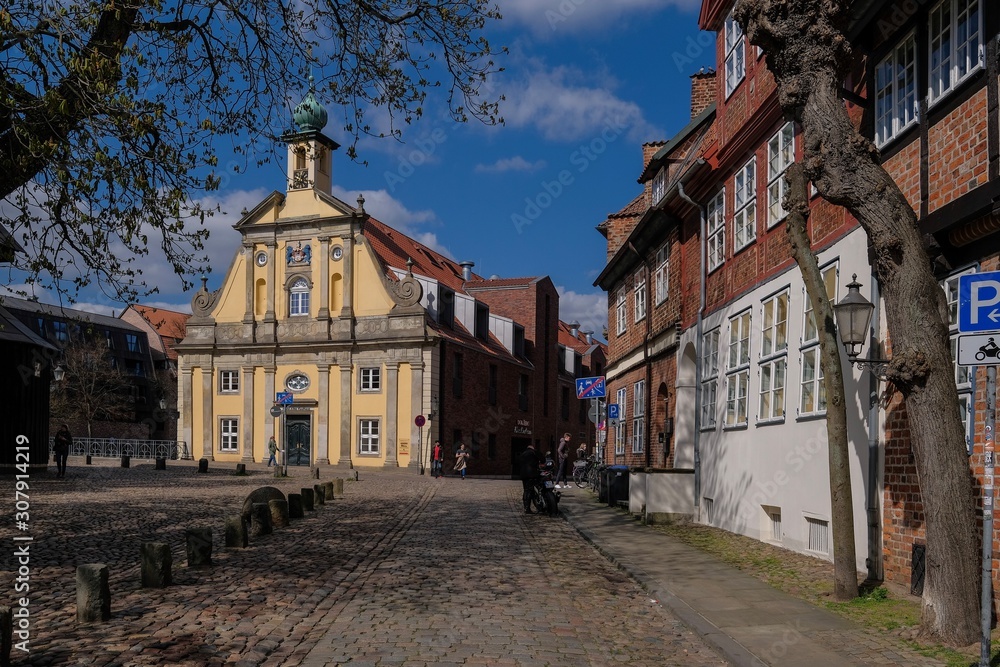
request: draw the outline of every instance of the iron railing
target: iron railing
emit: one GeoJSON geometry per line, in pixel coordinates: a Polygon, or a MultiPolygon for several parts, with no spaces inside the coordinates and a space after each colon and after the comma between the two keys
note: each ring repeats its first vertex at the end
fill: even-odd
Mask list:
{"type": "MultiPolygon", "coordinates": [[[[185,441],[108,438],[74,438],[72,447],[69,454],[75,456],[84,456],[88,455],[96,457],[119,458],[124,455],[137,459],[153,460],[157,458],[178,459],[187,459],[191,457],[185,441]]],[[[49,444],[50,453],[54,442],[54,438],[50,437],[49,444]]]]}

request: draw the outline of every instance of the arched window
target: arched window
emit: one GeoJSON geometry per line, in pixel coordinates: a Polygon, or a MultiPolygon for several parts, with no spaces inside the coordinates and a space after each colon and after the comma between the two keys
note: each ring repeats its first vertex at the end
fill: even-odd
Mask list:
{"type": "Polygon", "coordinates": [[[309,316],[310,292],[310,288],[308,283],[305,279],[300,277],[293,282],[290,288],[290,305],[289,312],[290,316],[309,316]]]}

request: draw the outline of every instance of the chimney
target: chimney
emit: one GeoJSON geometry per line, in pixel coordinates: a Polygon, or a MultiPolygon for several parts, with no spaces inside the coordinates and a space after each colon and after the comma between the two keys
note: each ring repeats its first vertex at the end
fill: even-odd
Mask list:
{"type": "Polygon", "coordinates": [[[463,281],[467,282],[471,281],[472,274],[471,270],[475,265],[475,263],[470,261],[464,261],[459,263],[462,268],[462,275],[463,281]]]}
{"type": "Polygon", "coordinates": [[[712,69],[701,68],[698,72],[691,76],[691,119],[695,118],[711,104],[715,101],[716,92],[715,87],[716,72],[712,69]]]}
{"type": "Polygon", "coordinates": [[[577,339],[580,325],[579,321],[574,321],[569,324],[570,330],[570,335],[577,339]]]}
{"type": "Polygon", "coordinates": [[[589,345],[593,345],[593,331],[585,331],[581,333],[583,333],[586,339],[587,344],[589,345]]]}

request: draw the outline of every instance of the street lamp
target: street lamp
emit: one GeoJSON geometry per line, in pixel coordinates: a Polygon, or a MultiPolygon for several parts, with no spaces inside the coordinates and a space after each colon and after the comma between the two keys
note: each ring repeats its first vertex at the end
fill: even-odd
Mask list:
{"type": "Polygon", "coordinates": [[[857,274],[852,274],[852,282],[848,284],[848,293],[843,299],[833,306],[839,336],[847,354],[849,362],[862,370],[868,369],[880,379],[885,379],[889,360],[881,359],[857,359],[869,333],[869,327],[875,306],[860,293],[861,284],[857,282],[857,274]]]}
{"type": "Polygon", "coordinates": [[[60,366],[62,365],[58,365],[53,368],[53,377],[56,382],[60,382],[64,379],[65,375],[65,370],[60,366]]]}

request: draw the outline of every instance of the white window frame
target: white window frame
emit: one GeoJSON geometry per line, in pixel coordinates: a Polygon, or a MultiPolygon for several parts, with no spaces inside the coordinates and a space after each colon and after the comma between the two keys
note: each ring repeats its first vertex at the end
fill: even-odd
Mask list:
{"type": "Polygon", "coordinates": [[[361,367],[359,370],[359,390],[362,392],[371,392],[376,393],[381,391],[381,368],[377,366],[373,367],[361,367]]]}
{"type": "Polygon", "coordinates": [[[239,371],[233,370],[220,370],[219,375],[219,393],[238,394],[240,389],[239,376],[239,371]]]}
{"type": "Polygon", "coordinates": [[[763,299],[761,303],[761,358],[767,358],[787,351],[788,341],[788,316],[790,304],[788,287],[763,299]]]}
{"type": "Polygon", "coordinates": [[[745,426],[748,422],[749,367],[750,355],[750,332],[752,325],[752,312],[748,309],[730,318],[729,323],[730,328],[727,361],[726,390],[726,415],[725,424],[726,428],[745,426]]]}
{"type": "MultiPolygon", "coordinates": [[[[813,308],[804,286],[802,292],[804,305],[803,310],[803,332],[800,353],[800,397],[798,412],[799,416],[825,415],[827,400],[819,341],[818,326],[815,320],[813,308]]],[[[835,261],[820,269],[829,300],[834,300],[838,292],[839,270],[839,262],[835,261]]]]}
{"type": "Polygon", "coordinates": [[[633,396],[632,441],[632,454],[642,454],[645,450],[645,407],[646,397],[645,380],[640,380],[634,383],[633,396]]]}
{"type": "Polygon", "coordinates": [[[795,161],[795,137],[794,126],[792,122],[788,122],[772,136],[767,145],[768,156],[767,215],[767,225],[770,229],[788,215],[782,204],[782,200],[787,192],[788,185],[785,176],[788,166],[795,161]]]}
{"type": "Polygon", "coordinates": [[[724,31],[724,37],[726,54],[725,61],[725,95],[727,99],[745,77],[746,71],[746,50],[745,46],[746,40],[741,28],[731,13],[725,22],[724,31]]]}
{"type": "Polygon", "coordinates": [[[944,0],[928,12],[928,102],[931,106],[946,96],[976,71],[985,65],[985,47],[983,39],[983,0],[944,0]],[[956,35],[961,29],[967,37],[960,44],[956,35]],[[947,53],[937,53],[942,43],[948,43],[947,53]],[[970,26],[968,22],[970,15],[975,17],[976,25],[970,26]],[[963,16],[966,21],[965,25],[958,24],[963,16]],[[935,20],[940,28],[935,32],[935,20]]]}
{"type": "Polygon", "coordinates": [[[615,427],[615,454],[620,456],[625,454],[625,430],[623,427],[626,422],[626,410],[627,392],[626,388],[619,388],[616,393],[616,399],[620,413],[618,426],[615,427]]]}
{"type": "Polygon", "coordinates": [[[293,281],[289,288],[289,316],[296,317],[309,316],[310,304],[310,295],[311,289],[308,282],[305,278],[300,276],[293,281]]]}
{"type": "Polygon", "coordinates": [[[646,315],[646,282],[642,271],[641,270],[635,274],[633,287],[634,299],[634,321],[637,323],[644,319],[646,315]]]}
{"type": "Polygon", "coordinates": [[[756,237],[756,157],[752,157],[741,169],[736,172],[734,179],[734,217],[733,221],[734,231],[733,236],[734,254],[754,241],[756,237]]]}
{"type": "Polygon", "coordinates": [[[707,255],[708,272],[712,272],[723,264],[725,260],[725,187],[707,203],[706,225],[707,241],[706,247],[707,255]]]}
{"type": "Polygon", "coordinates": [[[624,285],[619,288],[616,306],[616,319],[617,325],[616,330],[618,335],[623,335],[627,329],[627,305],[626,288],[624,285]]]}
{"type": "Polygon", "coordinates": [[[381,420],[378,418],[358,418],[358,454],[364,456],[376,456],[380,455],[380,448],[381,420]]]}
{"type": "Polygon", "coordinates": [[[785,288],[761,301],[761,358],[759,362],[759,389],[758,422],[771,422],[784,420],[784,409],[785,391],[787,380],[788,317],[790,302],[789,289],[785,288]]]}
{"type": "Polygon", "coordinates": [[[221,417],[219,423],[220,429],[219,452],[239,452],[239,417],[221,417]]]}
{"type": "Polygon", "coordinates": [[[950,348],[956,385],[959,396],[959,407],[965,431],[967,453],[971,455],[973,437],[970,429],[974,427],[974,421],[971,417],[975,404],[974,398],[975,390],[973,369],[968,366],[962,366],[957,363],[958,347],[958,289],[960,276],[975,273],[975,269],[965,269],[949,276],[941,282],[948,303],[950,348]]]}
{"type": "Polygon", "coordinates": [[[667,171],[666,167],[662,167],[653,178],[651,187],[652,203],[654,206],[662,200],[666,193],[666,175],[667,171]]]}
{"type": "Polygon", "coordinates": [[[664,243],[657,251],[655,259],[656,264],[655,275],[655,288],[656,292],[655,297],[657,307],[664,302],[668,298],[669,282],[669,264],[670,252],[669,243],[664,243]]]}
{"type": "Polygon", "coordinates": [[[706,428],[715,428],[717,420],[716,411],[718,384],[719,362],[720,328],[717,328],[703,335],[702,344],[701,373],[702,377],[701,388],[701,427],[706,428]]]}
{"type": "Polygon", "coordinates": [[[917,57],[915,34],[912,32],[894,47],[886,57],[875,66],[875,142],[880,148],[916,122],[918,118],[917,79],[916,67],[917,57]]]}

